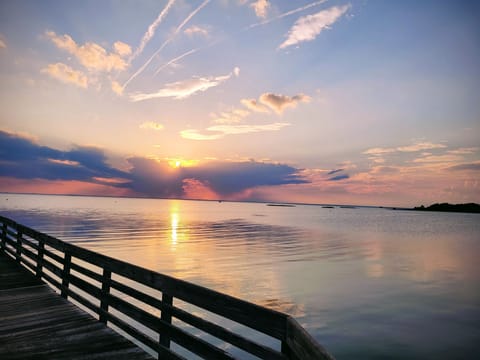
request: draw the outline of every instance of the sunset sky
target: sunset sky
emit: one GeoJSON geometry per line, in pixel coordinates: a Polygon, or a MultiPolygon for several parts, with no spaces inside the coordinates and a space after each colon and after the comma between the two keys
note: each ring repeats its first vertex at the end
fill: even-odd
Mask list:
{"type": "Polygon", "coordinates": [[[480,1],[328,1],[206,0],[45,1],[1,0],[0,7],[0,192],[20,192],[188,198],[399,206],[410,206],[440,202],[480,202],[480,1]]]}

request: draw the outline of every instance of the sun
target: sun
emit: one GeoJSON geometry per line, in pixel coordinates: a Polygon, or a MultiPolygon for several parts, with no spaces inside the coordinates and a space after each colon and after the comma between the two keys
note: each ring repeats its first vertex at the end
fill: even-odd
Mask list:
{"type": "Polygon", "coordinates": [[[198,160],[191,160],[180,158],[166,158],[170,167],[174,169],[177,169],[182,168],[195,166],[198,162],[198,160]]]}

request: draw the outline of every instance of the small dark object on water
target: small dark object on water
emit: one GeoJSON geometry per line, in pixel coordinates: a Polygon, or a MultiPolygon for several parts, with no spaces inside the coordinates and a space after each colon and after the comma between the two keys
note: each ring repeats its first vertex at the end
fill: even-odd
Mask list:
{"type": "Polygon", "coordinates": [[[322,206],[322,208],[327,208],[331,209],[335,207],[331,206],[322,206]]]}
{"type": "Polygon", "coordinates": [[[267,204],[267,206],[285,207],[295,207],[295,205],[291,204],[267,204]]]}

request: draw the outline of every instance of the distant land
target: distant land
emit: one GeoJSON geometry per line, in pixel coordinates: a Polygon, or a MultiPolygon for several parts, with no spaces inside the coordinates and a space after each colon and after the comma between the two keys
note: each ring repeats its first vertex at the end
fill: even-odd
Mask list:
{"type": "Polygon", "coordinates": [[[474,213],[480,213],[480,205],[475,203],[456,204],[442,203],[436,203],[427,207],[422,205],[419,207],[414,207],[413,211],[414,210],[427,211],[455,212],[474,213]]]}

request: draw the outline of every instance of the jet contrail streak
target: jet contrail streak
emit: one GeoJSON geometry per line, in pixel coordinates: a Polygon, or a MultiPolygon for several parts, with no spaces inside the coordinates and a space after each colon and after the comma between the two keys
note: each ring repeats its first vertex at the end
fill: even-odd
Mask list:
{"type": "Polygon", "coordinates": [[[243,31],[246,31],[259,26],[265,25],[272,22],[293,14],[297,13],[312,7],[320,5],[326,2],[328,0],[319,0],[321,1],[316,1],[299,8],[283,13],[273,18],[257,23],[250,25],[243,29],[243,31]]]}
{"type": "Polygon", "coordinates": [[[169,0],[165,7],[160,13],[153,23],[150,25],[142,38],[140,43],[138,47],[129,59],[129,63],[139,55],[143,50],[147,44],[155,34],[156,29],[160,24],[168,13],[171,7],[172,7],[176,0],[169,0]]]}
{"type": "Polygon", "coordinates": [[[149,65],[156,55],[160,53],[167,44],[173,40],[173,39],[188,22],[204,7],[211,1],[209,0],[205,0],[204,2],[188,15],[182,23],[176,28],[174,32],[160,47],[131,77],[126,81],[122,87],[123,89],[135,78],[144,71],[147,66],[149,65]]]}

